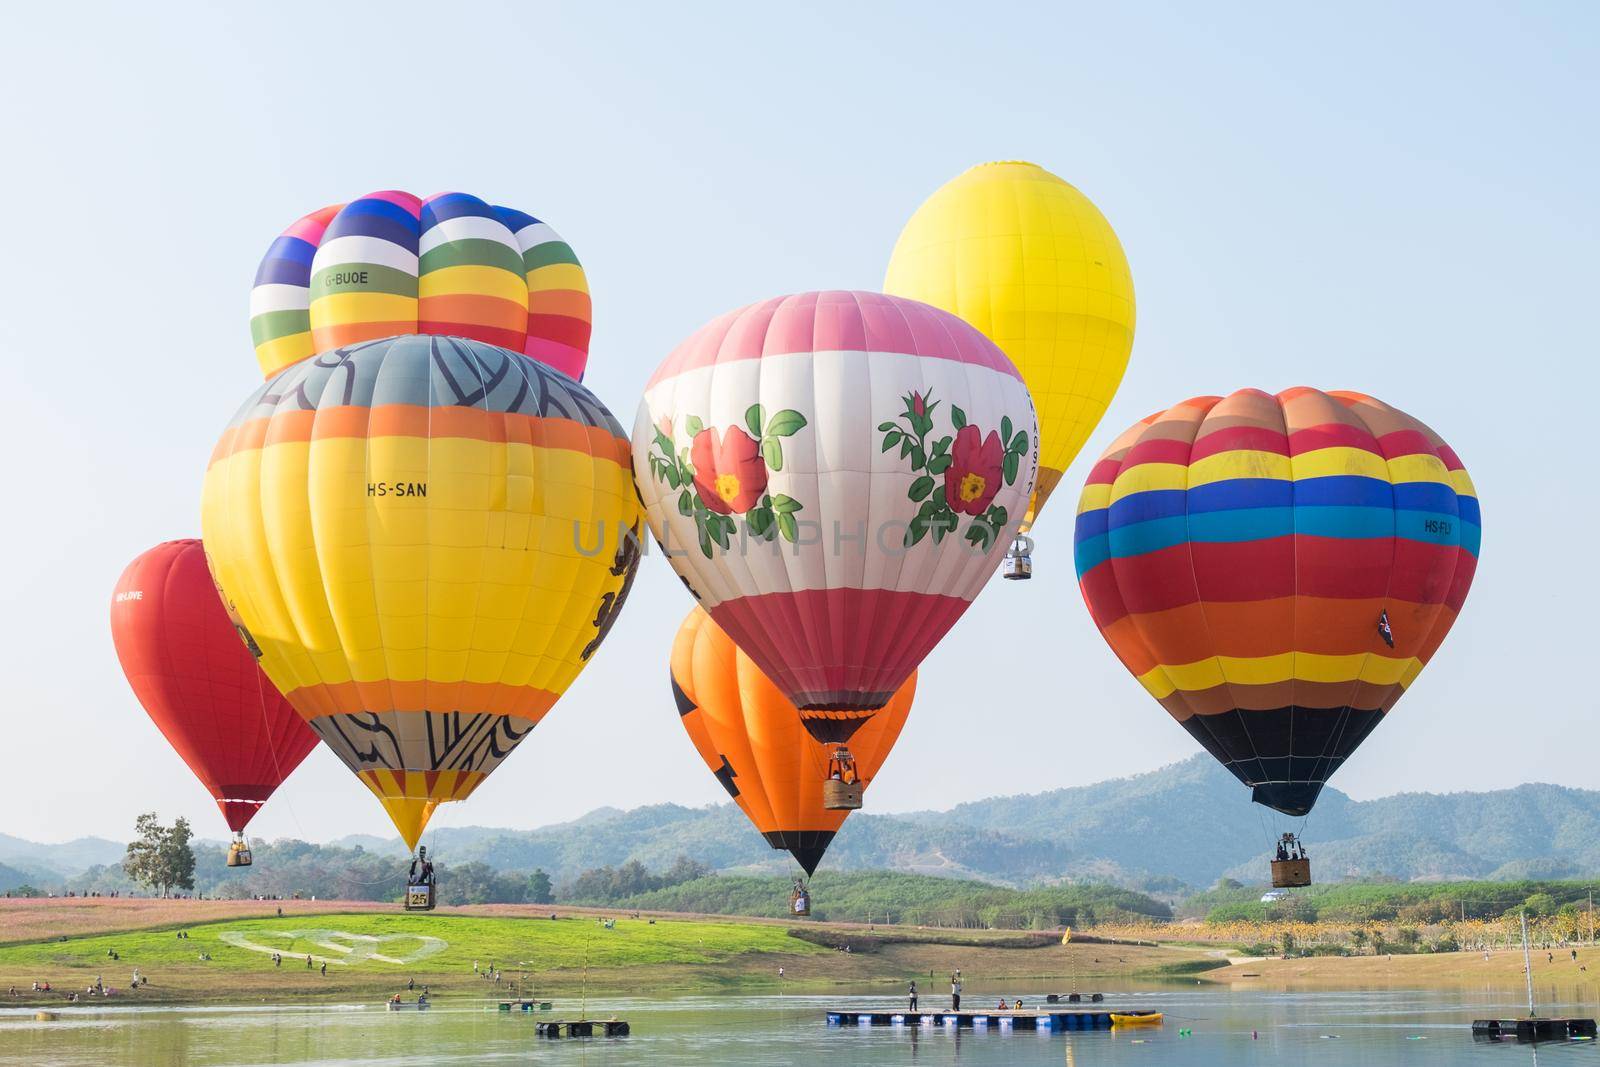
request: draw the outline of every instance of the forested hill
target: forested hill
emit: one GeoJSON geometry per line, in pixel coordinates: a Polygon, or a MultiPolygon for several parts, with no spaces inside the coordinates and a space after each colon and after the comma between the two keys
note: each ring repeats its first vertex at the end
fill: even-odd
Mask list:
{"type": "MultiPolygon", "coordinates": [[[[961,804],[950,811],[884,815],[864,811],[851,817],[822,865],[832,871],[886,870],[969,878],[1022,887],[1072,880],[1116,883],[1163,893],[1207,887],[1224,875],[1255,883],[1263,879],[1271,826],[1235,779],[1203,756],[1151,772],[1089,786],[961,804]]],[[[1482,793],[1406,794],[1358,803],[1334,789],[1325,790],[1306,831],[1319,880],[1384,877],[1400,879],[1553,878],[1600,874],[1600,792],[1526,784],[1514,789],[1482,793]]],[[[501,872],[545,871],[559,885],[587,870],[635,861],[662,871],[682,856],[716,870],[771,874],[792,868],[784,854],[771,851],[731,804],[699,809],[667,804],[622,811],[602,808],[574,821],[530,831],[456,827],[430,833],[430,844],[450,866],[479,862],[501,872]]],[[[66,873],[89,865],[69,862],[86,846],[45,846],[0,836],[0,862],[32,873],[47,868],[66,873]]],[[[364,837],[334,843],[382,856],[403,854],[399,841],[364,837]]]]}
{"type": "MultiPolygon", "coordinates": [[[[852,816],[828,853],[823,867],[838,871],[882,869],[973,878],[1022,886],[1072,879],[1115,882],[1158,891],[1210,885],[1224,875],[1252,883],[1263,879],[1272,826],[1235,778],[1204,756],[1148,773],[1087,786],[966,803],[949,811],[885,815],[862,812],[852,816]]],[[[1536,784],[1486,793],[1405,794],[1359,803],[1333,788],[1324,791],[1307,830],[1320,877],[1416,879],[1566,877],[1600,873],[1600,792],[1536,784]]],[[[660,870],[682,854],[717,869],[786,869],[783,854],[770,851],[731,804],[702,810],[662,804],[628,811],[602,809],[574,822],[523,832],[474,828],[439,832],[438,847],[459,860],[479,860],[502,869],[544,868],[560,881],[585,868],[636,860],[660,870]]]]}

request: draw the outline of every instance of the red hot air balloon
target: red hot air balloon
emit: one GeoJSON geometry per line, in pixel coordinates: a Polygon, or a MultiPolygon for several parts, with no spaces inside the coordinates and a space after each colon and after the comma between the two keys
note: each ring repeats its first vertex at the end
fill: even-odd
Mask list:
{"type": "MultiPolygon", "coordinates": [[[[261,671],[227,616],[212,579],[201,540],[189,539],[161,543],[133,561],[119,579],[111,602],[111,630],[118,657],[132,689],[161,732],[216,801],[231,830],[239,836],[258,809],[316,745],[317,737],[261,671]]],[[[230,853],[230,865],[248,864],[248,854],[240,841],[230,853]]]]}

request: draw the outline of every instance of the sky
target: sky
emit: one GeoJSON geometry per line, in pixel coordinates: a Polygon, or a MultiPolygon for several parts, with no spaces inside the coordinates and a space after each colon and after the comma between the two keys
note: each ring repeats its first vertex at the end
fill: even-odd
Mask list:
{"type": "MultiPolygon", "coordinates": [[[[1123,386],[1038,528],[1032,583],[993,582],[925,664],[910,724],[867,798],[875,811],[921,809],[1138,773],[1189,756],[1197,747],[1123,670],[1092,626],[1073,577],[1071,502],[1094,457],[1132,421],[1193,395],[1304,385],[1365,390],[1430,423],[1472,472],[1485,512],[1482,560],[1461,620],[1423,676],[1332,783],[1355,796],[1500,788],[1534,780],[1595,789],[1596,688],[1585,682],[1600,582],[1588,545],[1600,520],[1592,485],[1594,405],[1600,8],[1582,4],[1116,5],[833,4],[392,4],[379,15],[353,4],[24,6],[10,14],[0,45],[1,202],[11,205],[0,263],[0,348],[8,389],[0,550],[11,563],[0,619],[0,832],[42,841],[128,834],[138,811],[188,816],[203,836],[225,836],[221,817],[133,699],[115,659],[107,624],[111,586],[131,558],[163,539],[198,535],[200,482],[213,442],[258,379],[246,306],[256,261],[282,227],[310,209],[376,189],[463,190],[542,216],[576,247],[594,292],[595,328],[586,383],[629,426],[646,377],[673,346],[709,318],[753,300],[814,288],[878,289],[897,231],[924,197],[972,163],[1028,158],[1060,174],[1095,200],[1122,238],[1138,293],[1138,334],[1123,386]]],[[[603,806],[724,800],[682,732],[667,688],[667,649],[689,601],[662,557],[653,554],[606,646],[526,743],[465,805],[445,806],[433,825],[543,826],[603,806]]],[[[390,830],[377,802],[327,750],[318,749],[255,820],[252,833],[318,840],[390,830]]]]}

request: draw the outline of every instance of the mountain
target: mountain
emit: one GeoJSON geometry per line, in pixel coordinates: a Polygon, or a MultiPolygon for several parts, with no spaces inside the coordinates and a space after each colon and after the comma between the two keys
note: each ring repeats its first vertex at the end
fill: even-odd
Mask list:
{"type": "Polygon", "coordinates": [[[0,863],[0,892],[8,892],[25,885],[31,885],[37,888],[40,884],[51,881],[48,879],[41,879],[35,874],[0,863]]]}
{"type": "MultiPolygon", "coordinates": [[[[1108,882],[1173,897],[1228,876],[1248,883],[1263,882],[1274,826],[1291,824],[1249,803],[1246,789],[1207,757],[1199,756],[1145,774],[1038,794],[997,797],[959,805],[949,811],[853,815],[832,845],[823,868],[836,871],[886,870],[964,878],[1020,887],[1076,882],[1108,882]]],[[[1320,880],[1382,876],[1402,880],[1575,877],[1600,873],[1600,793],[1533,783],[1491,793],[1401,794],[1360,803],[1333,789],[1323,790],[1306,839],[1320,880]]],[[[586,870],[636,861],[659,872],[683,855],[719,871],[758,874],[792,871],[787,855],[770,850],[731,803],[702,809],[660,803],[627,811],[603,807],[571,821],[526,831],[480,827],[448,828],[429,833],[430,850],[451,866],[478,862],[502,872],[524,874],[541,868],[562,885],[586,870]]],[[[0,861],[15,867],[61,869],[120,861],[122,846],[94,838],[52,847],[0,836],[0,861]]],[[[399,858],[406,854],[398,840],[354,836],[332,844],[374,857],[399,858]]]]}
{"type": "MultiPolygon", "coordinates": [[[[1199,756],[1146,774],[1032,795],[1003,796],[959,805],[949,811],[852,815],[824,860],[834,870],[882,869],[970,878],[1022,887],[1061,881],[1106,881],[1159,891],[1208,886],[1224,875],[1248,882],[1263,881],[1276,824],[1292,825],[1251,804],[1239,782],[1207,757],[1199,756]]],[[[1488,793],[1402,794],[1359,803],[1331,787],[1324,790],[1310,824],[1309,843],[1321,878],[1393,877],[1401,880],[1575,876],[1600,872],[1600,792],[1533,784],[1488,793]]],[[[569,823],[524,832],[475,828],[439,832],[437,848],[458,862],[476,860],[501,869],[528,870],[541,866],[560,882],[582,869],[636,860],[660,870],[681,853],[720,870],[785,871],[785,856],[767,849],[732,805],[697,810],[667,803],[624,812],[606,808],[569,823]]]]}
{"type": "Polygon", "coordinates": [[[0,863],[30,872],[42,872],[45,881],[50,882],[73,876],[92,866],[120,863],[125,853],[125,845],[104,838],[85,837],[58,844],[41,844],[0,833],[0,863]]]}

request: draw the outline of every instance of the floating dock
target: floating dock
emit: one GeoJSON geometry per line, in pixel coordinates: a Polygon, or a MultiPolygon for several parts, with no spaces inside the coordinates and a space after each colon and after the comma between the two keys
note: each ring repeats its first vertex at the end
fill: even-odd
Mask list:
{"type": "Polygon", "coordinates": [[[536,1023],[536,1033],[540,1036],[552,1038],[575,1037],[591,1037],[597,1035],[611,1037],[626,1036],[631,1032],[627,1021],[614,1020],[580,1020],[542,1021],[536,1023]]]}
{"type": "MultiPolygon", "coordinates": [[[[1113,1027],[1112,1010],[991,1010],[929,1011],[840,1009],[827,1009],[826,1016],[829,1026],[901,1026],[927,1028],[953,1028],[1010,1030],[1059,1031],[1107,1030],[1113,1027]]],[[[1161,1013],[1148,1010],[1116,1010],[1118,1016],[1153,1016],[1161,1013]]]]}
{"type": "Polygon", "coordinates": [[[497,1009],[502,1012],[519,1011],[525,1012],[540,1011],[547,1011],[552,1009],[552,1002],[547,1000],[541,1000],[529,998],[522,998],[513,1000],[498,1002],[497,1009]]]}
{"type": "Polygon", "coordinates": [[[1472,1022],[1473,1037],[1492,1039],[1526,1041],[1564,1040],[1574,1038],[1595,1038],[1597,1033],[1596,1021],[1591,1018],[1559,1018],[1524,1017],[1512,1019],[1479,1019],[1472,1022]]]}

